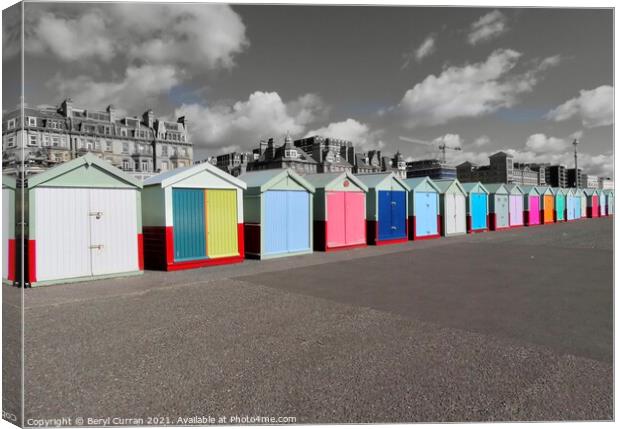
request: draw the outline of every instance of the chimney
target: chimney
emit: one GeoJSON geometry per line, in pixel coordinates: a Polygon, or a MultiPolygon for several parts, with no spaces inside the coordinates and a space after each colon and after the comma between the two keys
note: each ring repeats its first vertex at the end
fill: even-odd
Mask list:
{"type": "Polygon", "coordinates": [[[72,113],[73,103],[71,98],[66,98],[61,104],[60,112],[66,117],[71,117],[72,113]]]}
{"type": "Polygon", "coordinates": [[[143,115],[143,121],[149,128],[153,128],[154,122],[154,114],[152,110],[153,109],[148,109],[143,115]]]}
{"type": "Polygon", "coordinates": [[[117,115],[117,111],[113,105],[111,104],[107,106],[106,111],[109,114],[110,118],[110,122],[114,122],[118,119],[117,115]]]}

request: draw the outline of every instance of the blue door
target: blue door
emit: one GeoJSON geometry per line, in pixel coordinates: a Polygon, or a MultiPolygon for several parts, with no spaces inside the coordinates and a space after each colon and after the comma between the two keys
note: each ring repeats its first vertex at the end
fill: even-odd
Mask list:
{"type": "Polygon", "coordinates": [[[378,194],[379,205],[378,210],[378,236],[379,240],[384,240],[392,238],[392,200],[391,191],[379,191],[378,194]]]}
{"type": "Polygon", "coordinates": [[[406,211],[406,191],[391,191],[391,205],[392,209],[391,214],[391,222],[392,238],[402,238],[406,237],[406,220],[407,216],[406,211]]]}
{"type": "Polygon", "coordinates": [[[416,236],[424,236],[437,234],[437,199],[435,193],[425,192],[415,192],[415,199],[416,231],[416,236]]]}
{"type": "Polygon", "coordinates": [[[287,223],[287,248],[288,252],[296,252],[310,249],[310,233],[309,229],[310,221],[309,193],[304,191],[287,191],[287,208],[288,212],[287,223]]]}
{"type": "Polygon", "coordinates": [[[174,260],[179,261],[206,258],[205,225],[204,190],[200,189],[173,189],[172,193],[173,199],[174,260]]]}
{"type": "Polygon", "coordinates": [[[288,228],[288,224],[287,191],[267,191],[264,195],[264,206],[265,212],[264,216],[263,233],[265,247],[264,254],[274,254],[287,252],[288,246],[287,236],[288,228]]]}
{"type": "Polygon", "coordinates": [[[471,215],[472,229],[485,229],[487,224],[487,198],[485,194],[479,193],[473,193],[470,195],[471,203],[471,215]]]}

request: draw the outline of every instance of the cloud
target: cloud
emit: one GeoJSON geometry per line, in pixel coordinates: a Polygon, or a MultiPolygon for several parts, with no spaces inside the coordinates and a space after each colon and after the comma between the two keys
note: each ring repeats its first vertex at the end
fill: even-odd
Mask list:
{"type": "Polygon", "coordinates": [[[474,146],[479,147],[485,146],[490,143],[490,139],[488,136],[484,135],[479,137],[473,142],[473,144],[474,146]]]}
{"type": "Polygon", "coordinates": [[[27,33],[25,44],[26,51],[33,54],[53,56],[61,60],[74,62],[82,60],[95,59],[107,62],[114,58],[120,57],[126,60],[187,67],[195,71],[233,67],[235,55],[241,52],[248,44],[243,23],[240,16],[228,5],[218,4],[155,4],[149,5],[120,3],[101,5],[88,8],[88,12],[82,13],[83,9],[74,9],[72,16],[63,16],[50,12],[40,13],[27,33]]]}
{"type": "Polygon", "coordinates": [[[422,59],[430,55],[435,52],[436,48],[436,41],[434,35],[429,35],[419,46],[418,48],[410,52],[403,54],[404,62],[402,66],[401,65],[401,70],[406,69],[410,65],[411,61],[415,59],[417,62],[421,62],[422,59]]]}
{"type": "Polygon", "coordinates": [[[362,150],[379,149],[385,146],[384,142],[379,139],[383,132],[382,130],[372,130],[368,125],[353,119],[349,118],[344,121],[331,123],[327,126],[312,130],[307,132],[305,137],[317,135],[348,140],[352,141],[356,147],[362,150]]]}
{"type": "Polygon", "coordinates": [[[547,137],[545,134],[539,133],[537,134],[530,135],[525,144],[526,148],[534,152],[538,153],[542,153],[546,154],[550,152],[560,152],[564,151],[570,147],[570,142],[564,139],[553,137],[547,137]]]}
{"type": "Polygon", "coordinates": [[[474,45],[480,42],[487,41],[498,36],[507,31],[506,19],[505,15],[498,10],[495,10],[482,16],[478,20],[471,24],[468,39],[469,44],[474,45]]]}
{"type": "Polygon", "coordinates": [[[50,85],[56,88],[60,94],[68,94],[77,105],[94,107],[99,109],[111,104],[130,112],[143,108],[147,97],[157,96],[168,91],[180,82],[180,75],[174,67],[166,65],[144,65],[139,67],[132,66],[128,67],[122,80],[117,82],[111,81],[100,82],[94,81],[92,77],[83,75],[67,79],[57,76],[50,81],[50,85]]]}
{"type": "Polygon", "coordinates": [[[437,145],[444,144],[449,147],[462,147],[462,140],[459,134],[445,134],[444,136],[438,137],[433,140],[432,143],[437,145]]]}
{"type": "Polygon", "coordinates": [[[189,122],[188,129],[196,149],[214,148],[224,146],[242,149],[252,149],[257,147],[259,138],[281,137],[288,133],[292,135],[300,135],[305,131],[308,124],[315,121],[322,113],[325,107],[321,99],[313,94],[307,94],[287,103],[283,101],[277,92],[266,92],[256,91],[246,100],[233,103],[217,103],[211,106],[206,106],[195,103],[185,104],[175,110],[175,116],[181,116],[185,115],[189,122]]]}
{"type": "Polygon", "coordinates": [[[583,126],[590,128],[609,125],[613,124],[613,86],[603,85],[591,90],[581,90],[578,96],[569,100],[552,110],[547,114],[547,118],[557,122],[566,120],[576,116],[580,117],[583,126]]]}
{"type": "Polygon", "coordinates": [[[445,68],[438,76],[430,75],[407,91],[398,105],[394,110],[402,115],[405,127],[412,128],[421,125],[441,125],[452,119],[466,117],[478,117],[515,104],[519,95],[531,91],[538,81],[540,74],[551,66],[554,60],[546,59],[533,68],[521,73],[512,73],[521,57],[521,53],[508,49],[495,50],[484,62],[455,67],[445,68]]]}

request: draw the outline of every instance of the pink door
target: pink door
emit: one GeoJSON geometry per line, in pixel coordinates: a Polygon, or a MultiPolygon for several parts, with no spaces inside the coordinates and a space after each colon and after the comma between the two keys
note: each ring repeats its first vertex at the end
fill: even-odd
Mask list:
{"type": "Polygon", "coordinates": [[[346,244],[349,245],[363,244],[366,242],[365,207],[365,196],[363,192],[345,192],[345,228],[346,244]]]}
{"type": "Polygon", "coordinates": [[[529,214],[529,224],[532,225],[540,224],[540,198],[537,196],[529,196],[529,209],[528,207],[529,214]]]}
{"type": "Polygon", "coordinates": [[[336,247],[346,245],[345,222],[345,192],[328,192],[327,197],[327,247],[336,247]]]}
{"type": "Polygon", "coordinates": [[[510,226],[518,226],[523,225],[523,197],[520,195],[512,195],[509,197],[510,201],[510,226]]]}
{"type": "Polygon", "coordinates": [[[592,207],[591,206],[592,213],[592,217],[598,217],[599,215],[599,205],[598,196],[594,195],[593,195],[591,199],[592,203],[591,201],[592,207]]]}

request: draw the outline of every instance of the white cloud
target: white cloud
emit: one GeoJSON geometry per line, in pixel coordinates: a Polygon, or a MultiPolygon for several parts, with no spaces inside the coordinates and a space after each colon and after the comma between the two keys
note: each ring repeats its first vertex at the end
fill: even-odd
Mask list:
{"type": "Polygon", "coordinates": [[[69,95],[77,105],[86,106],[92,106],[98,108],[112,104],[129,112],[133,112],[143,108],[145,100],[150,96],[157,96],[167,92],[180,81],[180,76],[174,67],[166,65],[145,65],[138,67],[131,67],[127,68],[124,78],[120,81],[95,82],[90,76],[80,76],[68,79],[64,79],[58,76],[50,82],[60,93],[69,95]]]}
{"type": "Polygon", "coordinates": [[[490,139],[488,136],[484,135],[483,135],[474,140],[473,145],[477,147],[481,147],[486,145],[490,143],[490,139]]]}
{"type": "Polygon", "coordinates": [[[495,50],[484,62],[444,69],[439,76],[430,75],[407,91],[395,110],[402,114],[405,128],[413,128],[419,125],[436,125],[445,123],[452,119],[464,117],[478,117],[492,112],[503,107],[510,107],[516,103],[518,95],[531,91],[538,81],[540,73],[552,65],[553,60],[543,60],[538,66],[523,73],[510,75],[521,57],[521,53],[508,49],[495,50]]]}
{"type": "Polygon", "coordinates": [[[437,145],[444,144],[449,147],[462,147],[462,140],[459,134],[446,134],[446,135],[439,137],[435,138],[432,142],[432,143],[437,145]]]}
{"type": "Polygon", "coordinates": [[[489,40],[498,36],[507,31],[506,18],[499,10],[495,10],[482,16],[478,20],[471,24],[468,36],[468,41],[471,45],[475,45],[480,42],[489,40]]]}
{"type": "Polygon", "coordinates": [[[549,136],[548,138],[545,134],[539,133],[530,135],[525,144],[526,148],[534,152],[538,153],[542,153],[546,154],[550,152],[560,152],[564,151],[569,148],[570,144],[567,140],[549,136]]]}
{"type": "Polygon", "coordinates": [[[384,142],[379,139],[383,130],[372,130],[367,124],[361,123],[353,119],[349,118],[344,121],[331,123],[327,126],[312,130],[307,132],[305,137],[317,135],[353,141],[354,145],[362,150],[379,149],[385,146],[384,142]]]}
{"type": "Polygon", "coordinates": [[[430,55],[435,52],[436,48],[436,41],[434,35],[429,35],[419,46],[418,48],[410,52],[403,54],[404,62],[400,70],[402,70],[408,67],[414,58],[418,63],[424,58],[430,55]]]}
{"type": "Polygon", "coordinates": [[[234,57],[248,45],[245,33],[245,26],[240,17],[230,6],[221,4],[155,4],[149,5],[120,3],[99,6],[89,12],[70,17],[60,16],[50,12],[41,14],[28,32],[25,46],[28,52],[38,54],[49,54],[66,61],[75,61],[95,58],[107,61],[117,57],[154,63],[186,66],[196,71],[220,68],[231,68],[234,64],[234,57]]]}
{"type": "Polygon", "coordinates": [[[571,118],[577,116],[581,119],[583,126],[590,128],[594,127],[610,125],[613,123],[613,86],[603,85],[591,90],[581,90],[578,96],[569,100],[552,110],[547,114],[547,118],[556,121],[563,121],[571,118]]]}
{"type": "Polygon", "coordinates": [[[288,133],[292,135],[298,135],[304,132],[308,124],[316,120],[325,108],[320,98],[313,94],[307,94],[287,103],[283,101],[277,92],[267,92],[255,91],[244,101],[238,101],[233,104],[221,103],[210,106],[205,106],[198,104],[184,104],[176,110],[175,116],[186,116],[189,122],[189,130],[194,145],[198,148],[212,148],[223,146],[252,149],[257,146],[259,138],[265,138],[273,137],[277,139],[288,133]]]}

